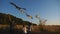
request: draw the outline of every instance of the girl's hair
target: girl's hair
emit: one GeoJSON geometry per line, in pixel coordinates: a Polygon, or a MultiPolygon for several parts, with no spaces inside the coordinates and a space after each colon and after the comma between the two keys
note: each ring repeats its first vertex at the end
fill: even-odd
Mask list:
{"type": "Polygon", "coordinates": [[[25,27],[25,25],[22,26],[25,27]]]}

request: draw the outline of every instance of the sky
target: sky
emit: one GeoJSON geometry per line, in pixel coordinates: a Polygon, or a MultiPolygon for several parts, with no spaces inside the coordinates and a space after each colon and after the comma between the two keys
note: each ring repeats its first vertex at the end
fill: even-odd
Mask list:
{"type": "Polygon", "coordinates": [[[17,18],[21,18],[26,21],[32,22],[36,24],[39,24],[39,20],[35,18],[35,15],[38,14],[39,15],[41,19],[46,19],[47,20],[45,24],[48,25],[60,25],[60,17],[59,19],[60,15],[60,0],[0,0],[0,13],[3,13],[10,14],[17,17],[17,18]],[[13,2],[14,3],[20,7],[28,9],[26,11],[29,15],[33,16],[33,19],[28,18],[25,14],[23,14],[13,6],[8,2],[13,2]]]}

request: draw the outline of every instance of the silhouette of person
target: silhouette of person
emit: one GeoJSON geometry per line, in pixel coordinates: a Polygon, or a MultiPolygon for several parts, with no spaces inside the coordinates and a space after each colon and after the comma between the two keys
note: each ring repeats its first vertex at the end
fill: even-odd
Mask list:
{"type": "Polygon", "coordinates": [[[31,34],[31,24],[28,24],[28,33],[26,34],[31,34]]]}
{"type": "Polygon", "coordinates": [[[10,30],[12,34],[14,34],[15,33],[15,29],[14,28],[16,24],[15,21],[12,21],[11,23],[10,30]]]}

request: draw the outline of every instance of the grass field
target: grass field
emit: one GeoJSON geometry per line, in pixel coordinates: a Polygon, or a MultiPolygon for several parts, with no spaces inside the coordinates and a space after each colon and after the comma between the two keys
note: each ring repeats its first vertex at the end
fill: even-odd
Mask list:
{"type": "MultiPolygon", "coordinates": [[[[47,25],[42,27],[44,28],[42,30],[41,26],[33,26],[33,28],[31,32],[31,34],[60,34],[60,26],[58,25],[47,25]]],[[[0,25],[0,34],[11,34],[9,33],[14,34],[22,34],[22,25],[16,25],[15,29],[11,30],[9,27],[9,25],[0,25]]]]}

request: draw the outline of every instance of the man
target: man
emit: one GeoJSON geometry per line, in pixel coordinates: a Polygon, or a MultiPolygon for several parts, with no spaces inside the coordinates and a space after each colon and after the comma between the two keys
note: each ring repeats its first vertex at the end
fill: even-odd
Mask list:
{"type": "Polygon", "coordinates": [[[28,27],[28,33],[26,34],[31,34],[31,24],[29,24],[28,27]]]}

